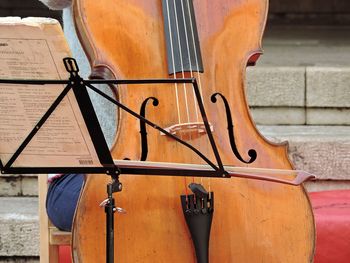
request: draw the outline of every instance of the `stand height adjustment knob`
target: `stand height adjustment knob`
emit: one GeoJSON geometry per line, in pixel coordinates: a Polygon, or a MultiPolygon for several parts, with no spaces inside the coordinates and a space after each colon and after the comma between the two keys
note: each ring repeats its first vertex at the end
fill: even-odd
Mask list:
{"type": "Polygon", "coordinates": [[[67,71],[68,72],[74,75],[75,75],[79,72],[79,68],[77,63],[75,59],[70,57],[67,57],[63,59],[63,62],[65,67],[67,71]]]}

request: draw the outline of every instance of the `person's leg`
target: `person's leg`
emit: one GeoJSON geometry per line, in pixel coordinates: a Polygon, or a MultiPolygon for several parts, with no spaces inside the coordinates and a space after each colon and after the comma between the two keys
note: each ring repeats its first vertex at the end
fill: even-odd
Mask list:
{"type": "Polygon", "coordinates": [[[84,178],[84,174],[66,174],[56,179],[50,183],[47,195],[46,202],[46,208],[48,216],[51,221],[58,229],[66,231],[71,231],[72,224],[73,218],[78,200],[82,186],[84,178]]]}

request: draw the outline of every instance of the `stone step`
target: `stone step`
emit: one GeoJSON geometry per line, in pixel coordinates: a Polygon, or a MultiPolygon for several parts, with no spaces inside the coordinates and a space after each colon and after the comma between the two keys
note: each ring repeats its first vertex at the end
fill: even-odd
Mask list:
{"type": "Polygon", "coordinates": [[[290,158],[296,169],[304,170],[314,174],[318,177],[316,182],[309,182],[305,185],[309,191],[316,191],[336,189],[350,189],[350,126],[258,126],[258,128],[263,135],[271,141],[276,142],[288,141],[288,153],[290,158]]]}
{"type": "Polygon", "coordinates": [[[39,257],[34,256],[31,256],[27,257],[6,257],[0,258],[0,263],[38,263],[40,262],[39,257]]]}
{"type": "Polygon", "coordinates": [[[1,232],[0,241],[0,262],[38,262],[39,250],[39,234],[38,211],[38,198],[34,197],[0,197],[0,234],[1,232]]]}
{"type": "Polygon", "coordinates": [[[350,125],[350,40],[349,27],[287,27],[268,27],[262,43],[264,53],[258,61],[256,67],[249,67],[247,71],[247,98],[256,124],[273,125],[350,125]]]}
{"type": "Polygon", "coordinates": [[[329,26],[273,26],[267,25],[263,38],[262,47],[264,52],[258,63],[259,66],[283,66],[310,67],[314,66],[319,67],[348,67],[350,64],[350,39],[350,26],[339,26],[335,27],[329,26]]]}
{"type": "Polygon", "coordinates": [[[348,67],[312,67],[308,68],[300,67],[264,67],[248,68],[247,75],[247,97],[248,101],[254,121],[258,124],[265,125],[350,125],[350,62],[348,67]]]}
{"type": "Polygon", "coordinates": [[[37,175],[32,174],[28,175],[11,175],[4,174],[0,175],[0,196],[37,196],[38,192],[38,190],[37,175]]]}

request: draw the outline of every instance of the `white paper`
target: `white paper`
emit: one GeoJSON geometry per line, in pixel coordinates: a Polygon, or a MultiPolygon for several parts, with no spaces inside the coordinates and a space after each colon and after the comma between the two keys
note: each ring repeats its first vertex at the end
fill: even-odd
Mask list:
{"type": "MultiPolygon", "coordinates": [[[[69,74],[65,70],[62,59],[70,55],[69,49],[60,26],[58,22],[54,23],[50,20],[39,20],[31,19],[31,23],[21,23],[17,20],[13,23],[0,23],[0,79],[68,79],[69,74]]],[[[71,91],[60,104],[14,163],[12,167],[72,167],[101,166],[74,96],[73,91],[71,91]]],[[[0,158],[4,166],[40,119],[64,88],[64,85],[24,85],[0,84],[0,158]]]]}

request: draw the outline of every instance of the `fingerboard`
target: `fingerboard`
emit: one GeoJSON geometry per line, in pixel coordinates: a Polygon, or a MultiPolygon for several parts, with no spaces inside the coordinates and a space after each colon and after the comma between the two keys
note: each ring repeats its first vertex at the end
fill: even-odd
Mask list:
{"type": "Polygon", "coordinates": [[[203,72],[203,67],[199,40],[193,4],[192,0],[162,0],[163,15],[164,21],[164,28],[166,40],[167,53],[168,71],[171,74],[182,72],[203,72]]]}

